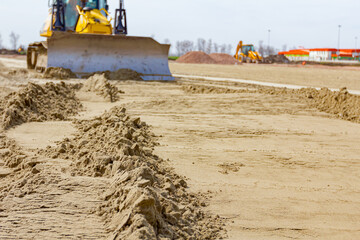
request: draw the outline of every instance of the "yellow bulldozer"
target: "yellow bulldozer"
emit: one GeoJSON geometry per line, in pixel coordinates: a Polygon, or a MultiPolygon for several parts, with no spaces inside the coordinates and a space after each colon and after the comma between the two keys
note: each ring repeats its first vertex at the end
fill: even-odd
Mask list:
{"type": "Polygon", "coordinates": [[[242,41],[241,40],[237,46],[236,52],[234,56],[234,58],[241,62],[246,63],[259,63],[263,62],[263,57],[257,52],[252,44],[245,45],[244,46],[242,41]]]}
{"type": "Polygon", "coordinates": [[[49,0],[49,14],[40,35],[47,38],[46,41],[31,43],[28,48],[27,57],[27,63],[28,69],[35,69],[41,72],[50,67],[58,67],[70,69],[79,76],[94,72],[107,71],[115,71],[121,69],[130,69],[142,74],[144,80],[173,80],[168,63],[168,56],[170,45],[166,44],[161,44],[149,37],[141,37],[127,36],[128,31],[127,24],[126,11],[124,7],[124,0],[119,0],[120,6],[115,12],[114,20],[112,26],[112,18],[108,12],[109,8],[106,0],[52,0],[52,5],[49,0]]]}

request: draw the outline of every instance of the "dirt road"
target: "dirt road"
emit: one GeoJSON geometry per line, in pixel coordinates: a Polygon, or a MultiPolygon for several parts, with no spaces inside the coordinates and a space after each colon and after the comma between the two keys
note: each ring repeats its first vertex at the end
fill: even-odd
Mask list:
{"type": "MultiPolygon", "coordinates": [[[[359,157],[360,125],[339,119],[310,107],[293,95],[271,95],[252,92],[224,93],[192,93],[183,89],[190,85],[236,89],[245,89],[235,84],[188,80],[184,79],[174,83],[142,82],[125,81],[113,83],[125,93],[117,103],[108,103],[95,99],[81,99],[86,111],[81,114],[84,119],[98,115],[116,105],[125,106],[131,115],[138,116],[152,126],[152,131],[159,136],[160,145],[155,148],[156,155],[168,160],[177,173],[188,178],[189,191],[203,193],[208,197],[206,210],[213,215],[219,215],[226,219],[227,239],[360,239],[360,170],[359,157]]],[[[0,221],[0,236],[31,239],[33,232],[50,231],[55,238],[86,238],[92,236],[101,239],[105,231],[103,223],[89,210],[98,207],[97,196],[108,180],[100,178],[95,181],[85,177],[74,177],[66,171],[69,161],[44,161],[41,168],[53,170],[47,173],[54,181],[47,190],[38,189],[36,194],[20,199],[16,193],[5,202],[1,202],[0,221]],[[60,219],[56,224],[51,220],[52,216],[60,219]],[[63,235],[65,232],[75,232],[72,236],[63,235]],[[14,234],[15,229],[20,229],[18,235],[14,234]],[[65,231],[60,231],[60,226],[64,226],[65,231]],[[51,215],[45,213],[50,209],[51,215]]],[[[33,147],[43,148],[66,135],[71,136],[74,130],[70,122],[50,122],[43,125],[25,124],[5,132],[7,137],[13,138],[30,152],[33,147]]],[[[192,67],[189,73],[208,74],[208,69],[192,67]]],[[[348,70],[339,73],[348,78],[348,70]]],[[[285,83],[295,83],[299,80],[295,78],[285,83]]],[[[319,76],[319,82],[327,81],[319,76]]],[[[264,73],[259,69],[258,75],[264,73]]]]}

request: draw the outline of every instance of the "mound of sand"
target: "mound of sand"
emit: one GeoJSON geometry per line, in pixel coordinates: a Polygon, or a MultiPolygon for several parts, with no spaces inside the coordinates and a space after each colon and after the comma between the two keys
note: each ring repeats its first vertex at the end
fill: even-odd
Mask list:
{"type": "Polygon", "coordinates": [[[267,63],[271,64],[272,63],[286,63],[284,64],[290,63],[290,60],[283,55],[271,55],[269,56],[264,58],[264,62],[267,63]]]}
{"type": "Polygon", "coordinates": [[[276,95],[289,95],[302,101],[303,101],[311,107],[317,108],[319,110],[333,115],[339,118],[350,121],[360,123],[360,96],[350,94],[345,87],[337,91],[332,91],[327,88],[323,88],[319,90],[312,88],[304,88],[296,90],[287,89],[287,88],[260,87],[258,86],[256,90],[243,90],[249,92],[257,92],[265,94],[276,95]]]}
{"type": "Polygon", "coordinates": [[[356,122],[360,122],[360,96],[353,95],[348,92],[346,88],[343,88],[338,91],[332,91],[326,88],[319,90],[312,88],[305,88],[297,90],[292,90],[284,88],[259,88],[257,92],[274,95],[290,95],[306,102],[310,106],[316,108],[320,111],[335,115],[337,117],[346,120],[356,122]]]}
{"type": "Polygon", "coordinates": [[[12,77],[18,76],[27,77],[29,73],[27,69],[18,69],[16,70],[10,70],[7,74],[7,76],[12,77]]]}
{"type": "MultiPolygon", "coordinates": [[[[99,75],[104,74],[107,80],[142,80],[141,74],[137,72],[130,69],[119,69],[119,70],[112,72],[110,71],[96,72],[88,74],[82,76],[82,78],[89,78],[95,75],[99,75]]],[[[76,74],[74,73],[69,69],[60,68],[56,67],[49,67],[51,68],[47,68],[43,75],[43,78],[50,79],[59,79],[64,80],[72,78],[77,78],[76,74]]]]}
{"type": "Polygon", "coordinates": [[[104,204],[97,212],[106,219],[107,227],[112,233],[111,239],[216,239],[221,231],[221,222],[220,218],[212,219],[205,215],[199,208],[206,204],[193,195],[186,192],[187,185],[183,178],[173,173],[164,160],[153,154],[153,148],[156,138],[147,125],[138,118],[132,118],[126,114],[126,109],[119,107],[115,107],[101,116],[91,120],[77,121],[79,132],[73,139],[66,139],[56,147],[50,147],[43,152],[54,159],[58,157],[73,160],[73,174],[107,177],[112,177],[112,183],[103,196],[104,204]]]}
{"type": "Polygon", "coordinates": [[[119,69],[119,70],[112,72],[110,71],[96,72],[83,76],[83,78],[88,78],[97,74],[97,75],[101,75],[104,74],[105,78],[108,80],[142,80],[142,74],[139,73],[130,69],[119,69]]]}
{"type": "Polygon", "coordinates": [[[209,55],[212,58],[218,63],[216,64],[224,64],[229,65],[242,64],[232,56],[228,54],[222,53],[213,53],[209,55]]]}
{"type": "Polygon", "coordinates": [[[237,89],[232,89],[224,87],[205,86],[199,85],[187,85],[182,87],[182,90],[187,93],[194,94],[225,94],[238,93],[242,93],[247,90],[237,89]]]}
{"type": "Polygon", "coordinates": [[[30,72],[26,69],[14,69],[9,71],[5,71],[9,69],[4,68],[7,69],[2,73],[0,73],[0,75],[4,77],[9,80],[13,81],[14,80],[18,82],[24,82],[24,80],[27,80],[31,78],[42,78],[42,75],[38,73],[34,72],[30,72]]]}
{"type": "Polygon", "coordinates": [[[203,52],[199,51],[193,51],[187,53],[176,60],[177,63],[182,63],[205,64],[216,64],[217,62],[211,57],[207,54],[203,52]]]}
{"type": "Polygon", "coordinates": [[[310,100],[312,105],[317,108],[321,111],[333,114],[343,119],[356,122],[360,122],[360,96],[356,96],[349,93],[346,88],[339,89],[341,91],[334,92],[326,88],[320,90],[312,89],[303,89],[295,91],[295,94],[298,94],[310,100]]]}
{"type": "Polygon", "coordinates": [[[120,91],[117,87],[112,85],[107,79],[105,75],[105,73],[101,74],[96,74],[90,77],[84,84],[81,90],[84,91],[89,91],[94,92],[99,95],[105,98],[105,100],[112,102],[115,102],[119,100],[119,94],[123,93],[125,92],[120,91]]]}
{"type": "Polygon", "coordinates": [[[17,146],[14,140],[12,140],[8,139],[5,135],[0,133],[0,159],[4,162],[6,167],[14,168],[16,167],[27,157],[25,153],[23,153],[21,149],[17,146]]]}
{"type": "Polygon", "coordinates": [[[255,86],[244,84],[242,89],[232,89],[224,87],[197,85],[186,85],[182,87],[183,91],[190,94],[215,94],[238,93],[254,93],[256,92],[264,94],[277,95],[289,95],[302,101],[303,101],[310,106],[327,113],[332,114],[342,119],[355,122],[360,122],[360,96],[353,95],[348,92],[346,88],[343,88],[338,91],[332,91],[326,88],[322,88],[320,91],[313,88],[305,88],[297,90],[293,90],[285,88],[280,88],[255,86]]]}
{"type": "Polygon", "coordinates": [[[64,80],[72,78],[76,78],[77,77],[75,73],[74,73],[69,69],[62,68],[56,67],[50,67],[46,69],[43,75],[43,78],[50,79],[59,79],[64,80]]]}
{"type": "Polygon", "coordinates": [[[0,50],[0,54],[3,55],[19,55],[19,53],[15,50],[11,50],[3,48],[1,49],[0,50]]]}
{"type": "Polygon", "coordinates": [[[193,51],[187,53],[176,60],[176,62],[181,63],[203,64],[223,64],[232,65],[239,64],[241,63],[231,56],[231,55],[223,53],[213,53],[209,55],[201,51],[193,51]]]}
{"type": "Polygon", "coordinates": [[[48,83],[42,86],[36,84],[30,83],[24,88],[10,94],[0,101],[0,123],[3,128],[7,129],[13,126],[26,122],[37,121],[60,120],[64,120],[73,115],[77,114],[81,108],[81,104],[75,97],[75,92],[71,86],[62,82],[58,84],[48,83]]]}

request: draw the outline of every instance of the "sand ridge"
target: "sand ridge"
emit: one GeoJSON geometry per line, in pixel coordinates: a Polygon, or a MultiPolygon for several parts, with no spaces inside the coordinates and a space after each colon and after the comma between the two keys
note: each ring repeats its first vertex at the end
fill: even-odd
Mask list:
{"type": "Polygon", "coordinates": [[[119,100],[120,96],[119,95],[124,93],[124,92],[120,90],[115,86],[110,83],[106,77],[105,73],[101,74],[96,74],[88,78],[84,83],[81,89],[81,91],[94,92],[99,95],[103,97],[104,97],[104,99],[111,102],[115,102],[119,100]]]}
{"type": "Polygon", "coordinates": [[[237,84],[237,86],[243,86],[243,89],[238,89],[230,88],[225,86],[221,87],[217,86],[199,85],[187,85],[181,86],[184,92],[192,94],[223,94],[246,93],[258,93],[283,96],[286,95],[296,98],[312,107],[316,108],[321,111],[332,114],[335,117],[354,122],[360,122],[360,96],[350,94],[345,87],[336,91],[332,91],[326,88],[322,88],[320,91],[313,88],[305,88],[294,90],[284,88],[262,87],[246,84],[237,84]]]}
{"type": "Polygon", "coordinates": [[[198,207],[202,204],[201,199],[186,192],[187,185],[185,180],[173,172],[162,159],[153,154],[153,148],[156,144],[156,136],[149,130],[149,126],[138,118],[132,118],[126,114],[126,109],[119,107],[115,107],[99,117],[91,120],[84,120],[76,123],[79,133],[72,139],[66,139],[54,148],[49,148],[44,152],[48,157],[69,159],[73,161],[73,175],[87,175],[97,177],[110,177],[112,182],[103,197],[104,203],[97,213],[103,216],[114,239],[156,239],[160,238],[177,239],[213,239],[218,237],[222,227],[221,219],[215,219],[205,215],[198,207]]]}
{"type": "Polygon", "coordinates": [[[43,86],[34,83],[30,83],[24,88],[17,92],[13,92],[0,101],[1,126],[5,129],[25,122],[32,121],[64,120],[78,113],[82,106],[80,102],[76,98],[74,89],[63,82],[58,84],[48,83],[43,86]]]}
{"type": "MultiPolygon", "coordinates": [[[[45,203],[54,191],[60,192],[64,195],[78,196],[97,186],[101,186],[98,191],[90,190],[89,197],[97,194],[95,203],[90,203],[87,197],[82,198],[83,208],[78,213],[93,206],[93,211],[86,210],[90,220],[95,222],[102,220],[94,230],[99,238],[109,236],[113,239],[213,239],[224,235],[223,220],[219,217],[214,218],[200,210],[206,205],[202,197],[187,192],[187,184],[184,178],[176,174],[164,160],[153,154],[153,148],[157,145],[155,136],[148,125],[137,117],[133,118],[126,114],[126,110],[121,107],[115,107],[98,117],[88,120],[73,120],[79,131],[73,138],[66,138],[56,146],[37,151],[21,149],[15,141],[2,134],[0,138],[1,154],[4,166],[12,170],[1,176],[1,181],[11,181],[11,185],[1,184],[0,188],[2,205],[7,207],[9,211],[17,208],[29,199],[39,198],[38,204],[44,203],[44,208],[58,208],[60,204],[64,204],[72,198],[61,201],[51,201],[48,206],[45,203]],[[93,179],[85,184],[81,178],[86,177],[93,179]],[[21,204],[12,204],[15,198],[21,199],[21,204]],[[64,184],[71,184],[72,187],[64,189],[64,184]],[[50,194],[39,195],[43,191],[50,194]]],[[[20,116],[13,114],[12,121],[4,120],[4,126],[12,126],[30,121],[53,120],[51,115],[46,113],[56,109],[60,115],[62,109],[71,109],[58,107],[58,95],[62,95],[63,104],[75,104],[78,108],[72,108],[72,115],[82,106],[74,96],[74,88],[63,82],[59,84],[48,83],[43,86],[30,83],[24,88],[9,95],[4,99],[24,99],[23,104],[15,104],[20,109],[30,109],[20,116]],[[31,104],[33,95],[38,96],[37,101],[41,101],[45,106],[31,104]],[[29,98],[18,97],[23,95],[29,98]]],[[[10,218],[22,218],[13,214],[4,216],[4,227],[9,230],[10,218]]],[[[19,230],[19,234],[36,226],[37,221],[19,230]]],[[[29,220],[42,214],[32,211],[28,213],[29,220]]],[[[75,236],[88,236],[91,232],[86,233],[74,231],[75,236]]],[[[14,104],[8,104],[1,112],[6,112],[14,104]]],[[[56,236],[58,229],[54,228],[54,232],[45,236],[56,236]]],[[[69,207],[62,210],[73,209],[72,203],[68,202],[69,207]]],[[[60,217],[58,224],[64,224],[60,217]]],[[[15,235],[2,235],[9,237],[15,235]]],[[[85,227],[91,227],[91,223],[85,227]]],[[[18,102],[18,100],[8,102],[18,102]]]]}

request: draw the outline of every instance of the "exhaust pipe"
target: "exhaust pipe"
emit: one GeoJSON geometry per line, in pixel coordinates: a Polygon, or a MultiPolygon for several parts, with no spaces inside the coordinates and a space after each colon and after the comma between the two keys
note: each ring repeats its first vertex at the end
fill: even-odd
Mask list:
{"type": "Polygon", "coordinates": [[[127,24],[126,11],[124,8],[124,0],[120,0],[120,5],[119,9],[116,9],[115,15],[114,30],[114,34],[117,35],[127,35],[127,24]]]}
{"type": "Polygon", "coordinates": [[[56,3],[54,0],[52,7],[51,27],[51,31],[66,31],[65,18],[65,7],[62,0],[56,0],[56,3]],[[54,19],[54,15],[55,17],[55,22],[54,19]]]}

